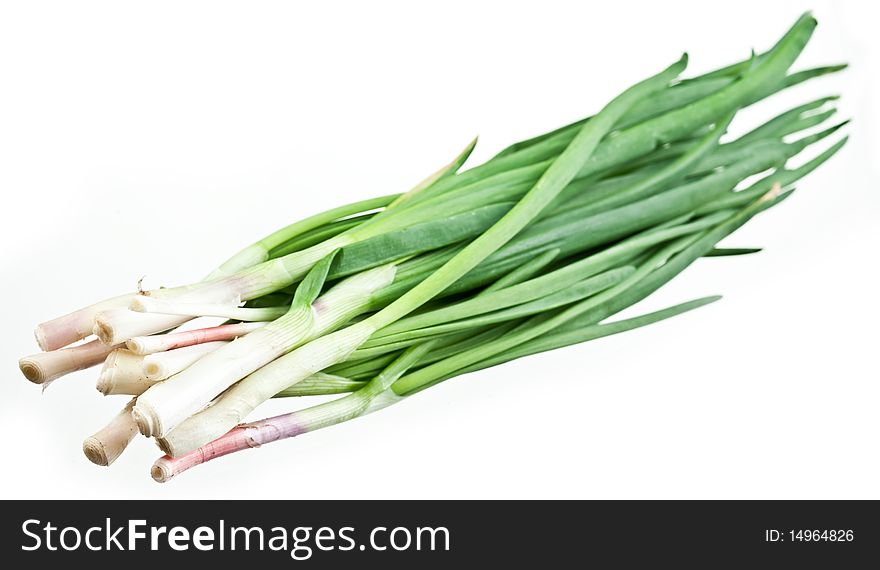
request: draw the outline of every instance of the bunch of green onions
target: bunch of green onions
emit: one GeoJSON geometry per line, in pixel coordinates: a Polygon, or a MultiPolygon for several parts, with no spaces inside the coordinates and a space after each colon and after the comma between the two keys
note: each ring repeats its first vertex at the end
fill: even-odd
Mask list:
{"type": "Polygon", "coordinates": [[[843,69],[841,65],[789,72],[816,27],[814,17],[805,13],[770,51],[695,78],[681,79],[687,57],[624,91],[595,115],[534,138],[514,144],[479,166],[461,170],[476,142],[409,192],[366,200],[314,215],[277,231],[234,255],[200,282],[184,286],[136,292],[109,299],[39,325],[35,336],[44,352],[21,359],[20,369],[31,382],[45,384],[67,373],[104,363],[96,387],[105,395],[127,395],[131,399],[111,422],[84,442],[84,454],[96,464],[110,465],[138,433],[154,438],[166,455],[153,464],[152,475],[159,482],[213,458],[346,421],[386,407],[447,379],[526,356],[645,326],[718,300],[710,296],[633,318],[608,320],[654,292],[701,256],[746,254],[757,250],[718,249],[715,245],[754,216],[790,197],[794,183],[835,154],[847,139],[838,140],[793,168],[790,160],[837,131],[843,123],[820,127],[834,114],[833,97],[822,97],[790,110],[732,141],[721,140],[739,110],[808,79],[843,69]],[[341,395],[336,399],[280,416],[244,424],[245,417],[269,398],[341,395]],[[199,329],[187,323],[201,317],[221,317],[225,324],[199,329]]]}

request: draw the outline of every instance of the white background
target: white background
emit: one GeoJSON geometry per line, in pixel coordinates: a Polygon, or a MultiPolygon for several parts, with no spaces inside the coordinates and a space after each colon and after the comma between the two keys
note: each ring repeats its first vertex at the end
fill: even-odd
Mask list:
{"type": "MultiPolygon", "coordinates": [[[[872,79],[880,68],[880,46],[870,2],[543,2],[389,3],[9,2],[0,11],[0,166],[3,326],[0,372],[0,427],[3,439],[0,492],[4,498],[92,497],[441,498],[879,498],[877,337],[878,299],[878,90],[872,79]],[[707,294],[725,294],[723,301],[659,325],[458,378],[371,417],[212,462],[160,487],[148,475],[158,449],[140,438],[109,470],[95,467],[81,455],[80,444],[125,403],[94,391],[95,369],[60,379],[43,394],[19,375],[16,359],[36,349],[30,332],[36,323],[132,287],[142,275],[150,287],[194,281],[233,251],[294,219],[356,199],[405,190],[454,155],[475,134],[482,135],[474,164],[509,144],[594,112],[617,92],[690,51],[692,74],[720,66],[769,47],[805,9],[813,8],[821,25],[797,68],[848,61],[852,69],[799,87],[743,113],[732,130],[739,132],[788,107],[826,94],[842,93],[841,117],[854,117],[847,149],[803,182],[794,198],[743,228],[726,244],[767,248],[757,256],[702,260],[640,307],[649,310],[707,294]]],[[[274,401],[258,410],[258,417],[289,410],[293,401],[274,401]]]]}

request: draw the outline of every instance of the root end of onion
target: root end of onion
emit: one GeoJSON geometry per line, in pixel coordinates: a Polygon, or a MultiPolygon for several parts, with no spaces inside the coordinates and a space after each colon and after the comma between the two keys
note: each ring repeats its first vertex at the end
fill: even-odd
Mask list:
{"type": "Polygon", "coordinates": [[[145,406],[139,402],[132,409],[131,414],[140,433],[147,437],[151,437],[158,432],[150,414],[145,412],[143,408],[145,406]]]}
{"type": "Polygon", "coordinates": [[[146,355],[150,353],[148,348],[143,340],[139,338],[135,337],[126,341],[126,348],[136,354],[141,355],[146,355]]]}
{"type": "Polygon", "coordinates": [[[45,380],[43,372],[41,368],[37,362],[28,358],[23,358],[19,360],[19,367],[26,379],[35,384],[42,384],[45,380]]]}
{"type": "Polygon", "coordinates": [[[102,443],[94,437],[88,437],[83,443],[83,452],[87,459],[94,464],[101,466],[109,466],[111,462],[108,457],[102,443]]]}
{"type": "Polygon", "coordinates": [[[162,458],[157,460],[151,468],[150,473],[151,477],[158,483],[164,483],[171,479],[174,475],[172,471],[168,466],[164,464],[165,460],[166,459],[162,458]]]}

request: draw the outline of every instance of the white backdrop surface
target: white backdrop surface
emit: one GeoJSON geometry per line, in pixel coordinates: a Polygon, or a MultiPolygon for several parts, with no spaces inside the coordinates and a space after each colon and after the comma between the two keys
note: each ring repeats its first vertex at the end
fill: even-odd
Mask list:
{"type": "MultiPolygon", "coordinates": [[[[5,441],[0,481],[2,498],[539,498],[880,498],[877,344],[879,226],[877,73],[880,63],[875,10],[870,2],[741,1],[724,7],[712,2],[544,2],[444,2],[440,3],[10,2],[0,7],[0,218],[0,259],[4,324],[0,363],[0,425],[5,441]],[[839,92],[841,117],[853,117],[848,148],[800,184],[798,195],[728,238],[727,245],[765,247],[757,256],[701,260],[638,308],[651,309],[709,294],[724,294],[723,301],[658,325],[457,378],[385,411],[350,423],[212,462],[160,487],[148,475],[158,449],[139,439],[111,469],[98,469],[83,458],[79,444],[123,405],[94,391],[94,369],[59,380],[44,393],[20,377],[16,358],[34,351],[33,324],[130,288],[144,275],[148,287],[194,281],[235,249],[296,218],[360,198],[404,190],[447,160],[476,133],[481,139],[472,163],[486,159],[503,146],[592,113],[623,88],[661,68],[688,50],[693,74],[728,63],[771,45],[803,10],[812,8],[821,23],[798,68],[847,61],[849,71],[805,84],[744,112],[732,130],[737,133],[794,104],[839,92]]],[[[273,401],[258,410],[256,418],[290,409],[291,401],[273,401]]]]}

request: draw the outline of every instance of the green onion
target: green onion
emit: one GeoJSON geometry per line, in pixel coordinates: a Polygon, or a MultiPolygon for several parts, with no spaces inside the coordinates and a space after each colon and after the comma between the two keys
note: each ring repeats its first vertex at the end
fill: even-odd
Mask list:
{"type": "Polygon", "coordinates": [[[805,13],[770,51],[699,77],[681,80],[687,57],[624,91],[596,114],[507,147],[482,165],[463,168],[477,141],[472,141],[449,163],[405,193],[359,201],[297,221],[244,248],[198,283],[114,297],[38,326],[36,338],[46,352],[20,360],[21,371],[34,382],[47,382],[70,371],[105,362],[98,385],[101,393],[137,396],[104,428],[83,443],[86,456],[97,464],[110,465],[138,432],[155,438],[167,455],[153,466],[153,477],[162,481],[209,459],[328,426],[373,412],[447,380],[519,358],[645,326],[718,300],[709,297],[630,319],[606,321],[650,295],[699,258],[749,254],[757,248],[718,248],[718,243],[754,216],[791,196],[793,185],[843,148],[846,138],[825,144],[846,122],[829,125],[837,96],[820,97],[784,112],[734,140],[724,136],[740,110],[782,90],[842,69],[843,65],[788,72],[814,31],[816,21],[805,13]],[[332,401],[250,424],[240,423],[266,399],[342,394],[332,401]],[[202,315],[232,320],[206,329],[173,330],[202,315]],[[818,145],[826,147],[794,169],[788,162],[818,145]],[[94,331],[99,340],[64,349],[94,331]]]}

